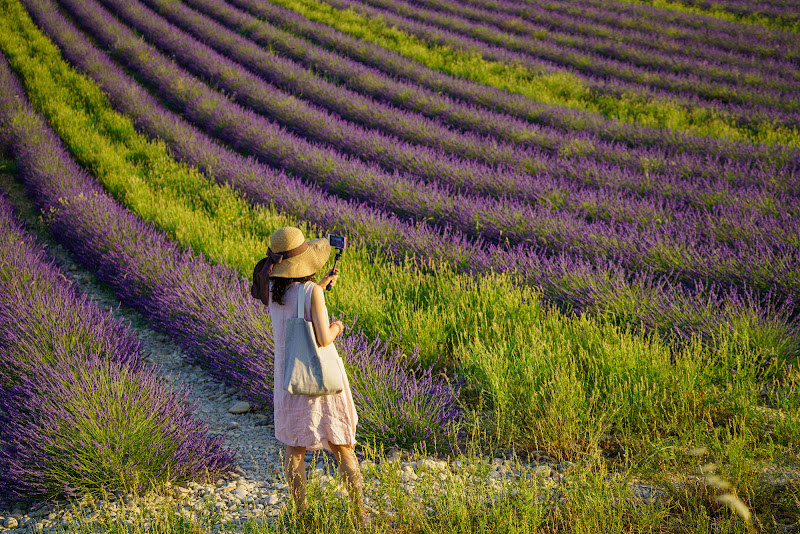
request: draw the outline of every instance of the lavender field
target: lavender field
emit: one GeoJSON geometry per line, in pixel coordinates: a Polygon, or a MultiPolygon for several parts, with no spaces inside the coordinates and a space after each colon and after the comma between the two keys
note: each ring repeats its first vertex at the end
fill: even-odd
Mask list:
{"type": "MultiPolygon", "coordinates": [[[[756,3],[640,0],[0,0],[0,176],[0,450],[0,531],[27,528],[10,510],[90,496],[158,493],[167,488],[224,480],[247,462],[230,440],[238,426],[214,429],[188,390],[163,381],[136,337],[145,326],[174,343],[181,358],[268,423],[272,413],[272,339],[268,311],[249,296],[249,277],[277,227],[296,225],[309,237],[341,232],[351,240],[327,308],[348,326],[337,344],[348,368],[359,415],[359,451],[372,478],[375,522],[367,529],[349,523],[345,501],[328,493],[313,516],[299,520],[286,501],[279,518],[228,527],[270,531],[488,532],[784,532],[800,528],[800,6],[789,0],[756,3]],[[106,313],[75,285],[63,259],[49,256],[42,240],[58,243],[69,259],[137,317],[131,325],[106,313]],[[441,474],[431,488],[390,466],[404,458],[446,462],[459,476],[441,474]],[[497,490],[498,457],[520,459],[534,471],[497,490]]],[[[111,532],[224,530],[226,515],[190,519],[167,512],[160,520],[104,524],[111,532]]]]}

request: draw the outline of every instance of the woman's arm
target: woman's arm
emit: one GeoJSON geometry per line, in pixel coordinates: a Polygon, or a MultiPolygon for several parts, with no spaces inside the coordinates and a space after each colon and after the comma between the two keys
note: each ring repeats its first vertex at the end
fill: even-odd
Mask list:
{"type": "Polygon", "coordinates": [[[340,320],[330,324],[325,305],[323,288],[318,284],[313,287],[311,298],[311,316],[318,344],[321,348],[328,345],[343,331],[344,327],[340,320]]]}

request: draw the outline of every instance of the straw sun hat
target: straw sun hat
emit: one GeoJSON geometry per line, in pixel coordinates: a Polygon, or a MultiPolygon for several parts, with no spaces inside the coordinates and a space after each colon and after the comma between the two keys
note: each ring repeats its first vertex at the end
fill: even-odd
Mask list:
{"type": "Polygon", "coordinates": [[[268,304],[269,278],[300,278],[312,275],[318,271],[328,260],[331,250],[328,240],[323,238],[306,241],[301,230],[294,227],[283,227],[274,232],[271,237],[266,257],[259,261],[254,270],[251,292],[252,296],[268,304]]]}
{"type": "Polygon", "coordinates": [[[270,239],[270,246],[268,250],[268,257],[274,261],[270,277],[279,278],[298,278],[313,275],[326,263],[330,255],[331,248],[327,239],[323,238],[306,241],[302,231],[294,227],[283,227],[274,232],[270,239]]]}

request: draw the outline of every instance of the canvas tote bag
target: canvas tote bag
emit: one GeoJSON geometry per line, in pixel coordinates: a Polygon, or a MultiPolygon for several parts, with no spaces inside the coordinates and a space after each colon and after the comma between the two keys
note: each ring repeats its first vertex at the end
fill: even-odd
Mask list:
{"type": "Polygon", "coordinates": [[[343,389],[343,377],[338,362],[338,352],[333,343],[325,347],[319,347],[316,340],[313,323],[304,320],[304,305],[306,298],[310,298],[314,282],[307,282],[298,289],[298,299],[297,318],[288,318],[286,326],[283,386],[290,394],[318,396],[340,393],[343,389]]]}

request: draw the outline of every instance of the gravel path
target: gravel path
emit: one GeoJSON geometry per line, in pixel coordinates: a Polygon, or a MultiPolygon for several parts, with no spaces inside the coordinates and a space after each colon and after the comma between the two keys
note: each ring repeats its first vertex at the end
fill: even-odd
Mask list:
{"type": "MultiPolygon", "coordinates": [[[[92,273],[82,268],[62,246],[54,241],[23,193],[22,188],[5,173],[0,173],[0,188],[10,195],[27,230],[37,235],[39,242],[45,244],[50,256],[58,262],[67,277],[78,291],[87,294],[101,309],[111,309],[116,317],[121,317],[127,320],[132,331],[143,344],[147,360],[167,384],[189,390],[189,400],[196,403],[195,416],[208,422],[211,434],[225,434],[225,446],[236,452],[236,468],[230,475],[210,485],[202,486],[196,484],[173,488],[173,495],[191,507],[199,501],[213,497],[215,507],[225,519],[240,520],[256,512],[268,515],[277,515],[278,506],[288,498],[285,485],[280,480],[282,465],[279,453],[283,446],[274,438],[271,409],[252,413],[248,404],[238,399],[238,390],[212,377],[200,366],[190,364],[181,349],[167,337],[152,330],[146,319],[133,309],[120,303],[111,290],[97,281],[92,273]]],[[[37,515],[39,507],[34,503],[8,503],[0,495],[0,530],[27,527],[30,522],[46,523],[50,512],[37,515]]],[[[311,461],[318,460],[310,453],[306,458],[311,461]]]]}

